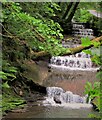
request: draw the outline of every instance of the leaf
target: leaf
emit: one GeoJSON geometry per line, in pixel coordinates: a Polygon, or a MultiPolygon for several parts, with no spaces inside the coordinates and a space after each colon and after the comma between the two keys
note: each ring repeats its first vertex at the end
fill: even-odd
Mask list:
{"type": "Polygon", "coordinates": [[[100,82],[95,82],[94,84],[94,88],[96,88],[100,89],[100,82]]]}
{"type": "Polygon", "coordinates": [[[100,42],[97,42],[95,41],[91,43],[95,46],[93,47],[97,47],[100,46],[100,42]]]}
{"type": "Polygon", "coordinates": [[[9,84],[8,86],[7,80],[6,82],[2,84],[2,87],[6,88],[10,88],[9,84]]]}
{"type": "Polygon", "coordinates": [[[7,76],[5,75],[0,75],[0,78],[4,80],[7,80],[7,76]]]}
{"type": "Polygon", "coordinates": [[[16,76],[14,74],[10,73],[6,73],[6,76],[16,78],[16,76]]]}
{"type": "Polygon", "coordinates": [[[90,54],[91,56],[91,50],[83,50],[83,52],[87,53],[85,54],[90,54]]]}
{"type": "Polygon", "coordinates": [[[0,71],[0,75],[4,75],[6,74],[2,71],[0,71]]]}
{"type": "Polygon", "coordinates": [[[87,82],[85,86],[85,94],[88,94],[92,89],[92,84],[89,82],[87,82]]]}
{"type": "Polygon", "coordinates": [[[87,46],[91,45],[91,42],[89,38],[87,37],[85,38],[81,38],[82,46],[88,47],[87,46]]]}
{"type": "Polygon", "coordinates": [[[7,78],[6,73],[5,73],[2,71],[0,71],[0,78],[4,80],[8,79],[7,78]]]}
{"type": "Polygon", "coordinates": [[[10,67],[9,70],[11,72],[12,72],[16,73],[17,71],[18,70],[14,67],[10,67]]]}
{"type": "Polygon", "coordinates": [[[91,52],[94,57],[95,55],[100,56],[100,48],[93,48],[92,47],[91,52]]]}

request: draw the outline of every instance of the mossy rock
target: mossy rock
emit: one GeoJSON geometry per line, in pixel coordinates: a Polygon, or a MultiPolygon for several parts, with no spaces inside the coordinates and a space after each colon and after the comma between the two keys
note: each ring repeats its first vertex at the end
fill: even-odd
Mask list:
{"type": "Polygon", "coordinates": [[[39,80],[39,73],[38,75],[39,71],[39,70],[37,66],[34,61],[30,61],[26,60],[26,62],[25,60],[23,66],[27,67],[26,68],[26,71],[23,72],[23,76],[24,76],[29,79],[31,79],[35,82],[38,82],[39,80]]]}
{"type": "Polygon", "coordinates": [[[27,67],[25,68],[27,69],[23,72],[23,76],[29,80],[31,80],[35,83],[37,83],[41,85],[43,84],[43,82],[48,76],[49,75],[47,65],[43,66],[44,64],[44,62],[40,63],[41,62],[37,63],[32,60],[27,61],[29,60],[25,60],[23,66],[27,67]]]}

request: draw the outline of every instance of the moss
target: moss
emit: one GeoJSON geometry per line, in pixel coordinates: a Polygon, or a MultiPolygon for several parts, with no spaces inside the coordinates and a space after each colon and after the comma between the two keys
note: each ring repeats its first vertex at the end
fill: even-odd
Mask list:
{"type": "Polygon", "coordinates": [[[35,82],[39,82],[40,78],[39,77],[39,69],[37,65],[36,66],[35,62],[26,60],[26,62],[25,60],[23,65],[26,67],[26,71],[23,72],[23,74],[26,78],[34,81],[35,82]]]}

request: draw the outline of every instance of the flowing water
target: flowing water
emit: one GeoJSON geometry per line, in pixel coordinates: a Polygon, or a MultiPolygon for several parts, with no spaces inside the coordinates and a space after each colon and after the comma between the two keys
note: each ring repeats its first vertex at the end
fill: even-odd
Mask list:
{"type": "Polygon", "coordinates": [[[76,70],[91,71],[97,71],[98,68],[91,62],[90,55],[86,54],[82,52],[80,53],[78,53],[74,55],[66,56],[62,56],[52,57],[50,61],[49,67],[58,69],[67,70],[76,70]]]}
{"type": "Polygon", "coordinates": [[[90,105],[90,100],[86,99],[88,98],[88,95],[82,96],[75,94],[74,94],[70,91],[64,91],[62,88],[58,87],[47,87],[47,96],[45,101],[43,101],[44,106],[45,105],[58,106],[60,106],[67,107],[75,109],[77,108],[84,107],[92,107],[91,103],[90,105]]]}
{"type": "Polygon", "coordinates": [[[7,115],[5,119],[2,120],[13,118],[13,120],[19,120],[19,118],[23,118],[23,119],[27,118],[31,118],[35,119],[40,118],[72,118],[89,118],[89,113],[92,114],[98,115],[98,112],[95,112],[92,108],[92,104],[91,106],[90,101],[87,103],[86,104],[87,99],[87,95],[85,96],[81,96],[73,93],[69,91],[65,91],[61,88],[57,87],[47,87],[47,94],[44,98],[44,100],[37,101],[36,103],[31,103],[31,107],[30,104],[27,108],[27,111],[23,113],[12,113],[12,112],[7,115]]]}
{"type": "MultiPolygon", "coordinates": [[[[89,112],[90,114],[92,113],[97,115],[98,113],[93,111],[91,108],[87,108],[73,109],[66,108],[57,106],[58,107],[50,106],[45,106],[47,107],[43,106],[36,106],[29,108],[27,112],[23,113],[10,113],[5,117],[8,118],[14,118],[10,120],[19,120],[21,118],[25,119],[28,118],[32,118],[36,120],[36,118],[71,118],[71,119],[72,120],[72,118],[85,118],[89,118],[89,112]],[[15,118],[17,119],[14,119],[15,118]]],[[[91,120],[90,118],[89,120],[91,120]]]]}
{"type": "Polygon", "coordinates": [[[72,32],[74,36],[85,37],[90,37],[88,38],[93,39],[94,38],[93,34],[94,36],[93,32],[93,31],[94,30],[85,28],[85,24],[84,26],[81,22],[81,24],[73,23],[73,31],[72,32]]]}
{"type": "MultiPolygon", "coordinates": [[[[28,104],[27,111],[23,113],[10,113],[4,118],[16,118],[16,120],[19,120],[19,118],[89,118],[89,113],[95,114],[99,114],[98,113],[94,111],[92,107],[94,107],[90,104],[90,100],[88,100],[88,95],[84,95],[85,84],[88,80],[89,81],[93,82],[95,79],[95,75],[97,71],[99,68],[92,63],[89,55],[82,52],[74,55],[66,56],[62,56],[52,57],[48,66],[50,67],[51,71],[51,73],[48,79],[45,80],[43,84],[44,85],[46,86],[47,94],[46,96],[43,96],[42,100],[38,100],[35,104],[35,102],[31,103],[31,106],[29,105],[28,104]]],[[[82,37],[88,36],[91,38],[93,38],[93,31],[90,29],[84,29],[86,28],[82,25],[78,25],[74,24],[73,27],[74,30],[73,31],[74,36],[79,35],[82,37]]],[[[68,44],[67,44],[64,42],[62,43],[64,47],[70,47],[68,42],[68,44]]],[[[73,44],[72,47],[74,46],[78,46],[78,44],[73,44]]]]}
{"type": "Polygon", "coordinates": [[[73,92],[67,91],[65,92],[62,88],[56,87],[48,87],[47,90],[47,94],[44,98],[44,100],[37,101],[36,103],[31,103],[31,106],[29,105],[28,104],[27,111],[23,113],[24,112],[20,113],[12,113],[12,112],[7,115],[4,120],[10,118],[8,119],[13,118],[13,120],[19,120],[21,118],[25,119],[26,118],[31,118],[35,119],[40,118],[72,118],[70,119],[75,118],[89,118],[89,113],[92,114],[98,115],[98,112],[96,112],[92,109],[92,105],[90,103],[86,103],[87,96],[84,96],[82,97],[78,95],[71,93],[73,92]]]}

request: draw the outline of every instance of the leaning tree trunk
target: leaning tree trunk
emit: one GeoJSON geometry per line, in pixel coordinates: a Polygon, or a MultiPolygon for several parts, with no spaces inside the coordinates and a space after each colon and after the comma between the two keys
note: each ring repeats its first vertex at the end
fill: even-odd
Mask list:
{"type": "Polygon", "coordinates": [[[69,18],[65,21],[67,22],[71,22],[72,19],[74,15],[76,10],[79,3],[80,2],[76,2],[74,5],[74,6],[68,17],[69,18]]]}
{"type": "Polygon", "coordinates": [[[73,4],[73,2],[70,2],[68,5],[66,10],[62,18],[63,19],[65,19],[69,12],[73,4]]]}

